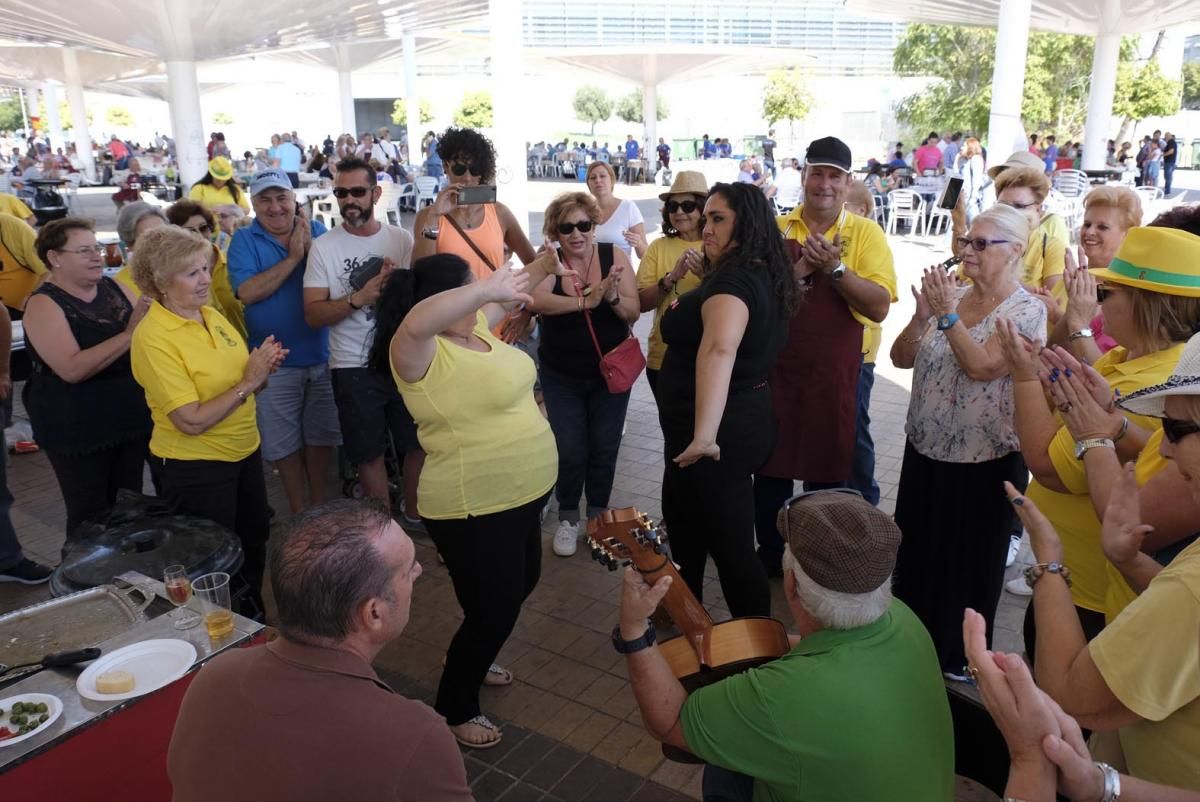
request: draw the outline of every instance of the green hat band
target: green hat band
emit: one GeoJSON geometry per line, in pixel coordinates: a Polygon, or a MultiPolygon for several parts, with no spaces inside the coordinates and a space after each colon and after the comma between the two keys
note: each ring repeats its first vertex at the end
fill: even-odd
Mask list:
{"type": "Polygon", "coordinates": [[[1114,258],[1108,269],[1113,273],[1128,279],[1146,281],[1177,287],[1200,288],[1200,275],[1185,274],[1169,272],[1152,268],[1139,267],[1120,258],[1114,258]]]}

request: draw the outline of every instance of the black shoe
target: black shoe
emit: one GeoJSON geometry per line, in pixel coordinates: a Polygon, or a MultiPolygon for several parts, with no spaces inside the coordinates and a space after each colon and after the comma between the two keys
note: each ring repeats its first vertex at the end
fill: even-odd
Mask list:
{"type": "Polygon", "coordinates": [[[11,582],[29,585],[41,584],[49,580],[53,570],[48,567],[23,557],[20,562],[8,569],[0,571],[0,583],[11,582]]]}

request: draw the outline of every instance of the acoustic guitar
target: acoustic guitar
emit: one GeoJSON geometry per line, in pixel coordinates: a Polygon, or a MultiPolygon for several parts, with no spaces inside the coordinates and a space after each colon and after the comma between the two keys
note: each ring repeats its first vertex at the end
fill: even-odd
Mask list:
{"type": "MultiPolygon", "coordinates": [[[[673,672],[688,693],[786,654],[792,648],[785,628],[778,620],[766,617],[746,617],[715,623],[677,571],[666,550],[664,527],[653,525],[647,516],[632,507],[605,511],[587,522],[588,540],[593,558],[612,571],[624,564],[632,564],[649,585],[664,576],[672,576],[672,582],[661,604],[683,634],[660,642],[659,647],[673,672]]],[[[689,753],[664,745],[663,756],[678,762],[697,763],[703,762],[689,753]]]]}

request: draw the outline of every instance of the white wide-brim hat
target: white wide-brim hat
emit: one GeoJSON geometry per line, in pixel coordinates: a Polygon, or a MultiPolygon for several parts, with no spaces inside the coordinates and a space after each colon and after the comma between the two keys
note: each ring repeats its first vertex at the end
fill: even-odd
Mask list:
{"type": "Polygon", "coordinates": [[[1183,351],[1178,364],[1170,377],[1163,383],[1144,388],[1133,393],[1118,401],[1119,406],[1138,415],[1157,417],[1165,417],[1164,409],[1166,398],[1173,395],[1200,396],[1200,333],[1190,338],[1183,351]]]}

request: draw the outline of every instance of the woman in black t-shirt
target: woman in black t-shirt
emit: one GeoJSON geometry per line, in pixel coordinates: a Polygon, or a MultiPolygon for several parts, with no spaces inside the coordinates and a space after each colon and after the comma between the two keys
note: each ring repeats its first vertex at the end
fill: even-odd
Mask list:
{"type": "Polygon", "coordinates": [[[660,420],[664,437],[666,467],[662,495],[664,519],[668,522],[672,554],[691,590],[701,599],[705,564],[710,553],[716,562],[724,595],[733,616],[769,615],[770,597],[765,571],[755,555],[752,473],[769,458],[774,444],[775,418],[766,377],[787,337],[788,323],[798,292],[772,208],[761,192],[750,184],[715,184],[706,203],[702,232],[706,274],[700,287],[681,296],[662,316],[661,331],[668,348],[658,381],[660,420]]]}

